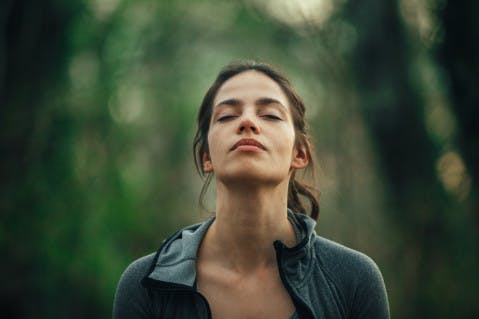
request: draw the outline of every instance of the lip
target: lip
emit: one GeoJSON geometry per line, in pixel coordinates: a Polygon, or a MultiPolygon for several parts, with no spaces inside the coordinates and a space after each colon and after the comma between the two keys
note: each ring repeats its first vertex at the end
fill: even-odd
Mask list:
{"type": "Polygon", "coordinates": [[[250,138],[245,138],[240,140],[234,144],[230,151],[233,151],[239,148],[242,150],[247,151],[257,151],[258,149],[263,150],[265,150],[265,148],[261,143],[254,139],[250,138]]]}

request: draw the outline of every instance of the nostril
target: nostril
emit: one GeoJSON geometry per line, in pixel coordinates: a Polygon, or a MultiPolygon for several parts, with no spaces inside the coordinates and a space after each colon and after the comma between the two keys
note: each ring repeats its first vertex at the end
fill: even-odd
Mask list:
{"type": "Polygon", "coordinates": [[[260,133],[259,132],[259,129],[255,123],[249,119],[245,119],[243,122],[242,120],[238,127],[238,132],[243,132],[249,130],[256,134],[260,133]]]}

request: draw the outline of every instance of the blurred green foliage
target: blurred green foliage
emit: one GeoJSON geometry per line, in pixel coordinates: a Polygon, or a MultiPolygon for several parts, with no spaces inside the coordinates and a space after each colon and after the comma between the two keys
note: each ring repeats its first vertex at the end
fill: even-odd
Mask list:
{"type": "MultiPolygon", "coordinates": [[[[392,315],[399,318],[472,318],[478,315],[479,220],[478,187],[479,139],[478,88],[479,64],[477,2],[436,0],[356,1],[311,0],[307,1],[267,0],[221,1],[82,0],[61,1],[7,0],[0,5],[0,20],[3,31],[0,37],[0,187],[0,244],[3,254],[0,296],[3,318],[108,318],[116,284],[123,269],[134,259],[157,249],[164,238],[177,229],[206,217],[197,201],[202,182],[195,172],[192,157],[192,141],[199,102],[220,68],[234,59],[253,59],[272,63],[285,71],[306,102],[308,120],[320,163],[321,213],[318,233],[371,255],[382,269],[389,292],[392,315]]],[[[209,196],[208,210],[213,208],[214,189],[209,196]]]]}

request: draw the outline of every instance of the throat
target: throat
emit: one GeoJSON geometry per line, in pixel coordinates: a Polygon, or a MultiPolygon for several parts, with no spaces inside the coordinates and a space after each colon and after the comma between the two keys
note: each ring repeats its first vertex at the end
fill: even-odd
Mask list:
{"type": "Polygon", "coordinates": [[[234,272],[241,273],[250,272],[276,266],[276,252],[273,245],[275,241],[279,240],[289,247],[295,246],[299,240],[299,235],[286,213],[284,217],[280,218],[272,223],[250,223],[234,222],[219,215],[207,231],[199,252],[206,257],[206,259],[215,261],[234,272]]]}

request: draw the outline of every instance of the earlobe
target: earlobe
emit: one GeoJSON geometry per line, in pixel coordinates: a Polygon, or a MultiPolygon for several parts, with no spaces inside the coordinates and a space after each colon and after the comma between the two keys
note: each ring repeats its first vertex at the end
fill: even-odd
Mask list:
{"type": "Polygon", "coordinates": [[[209,173],[213,172],[213,168],[212,167],[211,162],[207,161],[209,162],[204,162],[203,165],[203,169],[205,173],[209,173]]]}
{"type": "Polygon", "coordinates": [[[203,166],[203,170],[205,173],[209,173],[213,172],[213,169],[210,157],[209,156],[206,152],[205,154],[204,152],[202,160],[203,166]]]}

